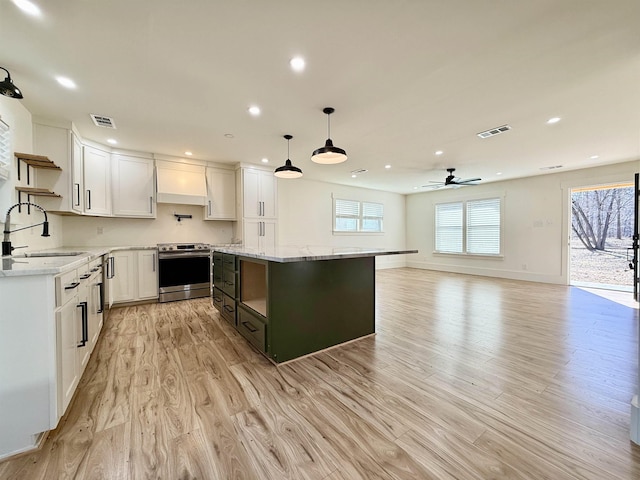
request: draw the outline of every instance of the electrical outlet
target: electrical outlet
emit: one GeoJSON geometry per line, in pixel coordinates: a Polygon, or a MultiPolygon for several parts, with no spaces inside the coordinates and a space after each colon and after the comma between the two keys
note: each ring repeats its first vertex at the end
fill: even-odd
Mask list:
{"type": "Polygon", "coordinates": [[[97,227],[97,233],[98,235],[102,235],[103,233],[103,227],[97,227]]]}
{"type": "Polygon", "coordinates": [[[525,263],[523,263],[522,266],[522,270],[526,271],[528,268],[527,264],[525,263]]]}

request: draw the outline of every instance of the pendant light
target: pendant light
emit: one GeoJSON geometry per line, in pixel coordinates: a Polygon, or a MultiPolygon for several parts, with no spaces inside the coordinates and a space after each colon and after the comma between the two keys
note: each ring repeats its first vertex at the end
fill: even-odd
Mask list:
{"type": "Polygon", "coordinates": [[[274,175],[279,178],[289,179],[298,178],[303,176],[302,170],[292,164],[289,158],[289,142],[293,137],[287,134],[283,136],[287,141],[287,159],[284,165],[275,169],[274,175]]]}
{"type": "Polygon", "coordinates": [[[347,155],[345,150],[334,146],[330,136],[330,115],[336,110],[331,107],[327,107],[322,110],[327,115],[328,123],[328,139],[327,139],[324,147],[319,148],[314,151],[311,158],[313,162],[321,164],[334,164],[341,163],[347,160],[347,155]]]}
{"type": "Polygon", "coordinates": [[[8,70],[1,66],[0,69],[5,71],[8,74],[4,81],[0,82],[0,94],[10,97],[22,100],[23,96],[21,92],[13,83],[8,70]]]}

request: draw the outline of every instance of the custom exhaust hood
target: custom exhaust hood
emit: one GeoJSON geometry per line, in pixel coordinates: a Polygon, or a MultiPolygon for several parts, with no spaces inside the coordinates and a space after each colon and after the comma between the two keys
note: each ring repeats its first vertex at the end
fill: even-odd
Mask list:
{"type": "Polygon", "coordinates": [[[202,206],[206,205],[207,196],[205,167],[203,166],[160,160],[156,160],[157,186],[157,203],[164,203],[182,204],[193,205],[198,205],[202,206]]]}

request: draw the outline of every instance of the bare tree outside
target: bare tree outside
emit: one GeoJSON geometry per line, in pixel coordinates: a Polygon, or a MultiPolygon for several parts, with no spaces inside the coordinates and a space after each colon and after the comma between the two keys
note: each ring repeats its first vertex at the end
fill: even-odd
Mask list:
{"type": "Polygon", "coordinates": [[[627,260],[627,248],[632,245],[634,193],[632,185],[584,188],[572,191],[571,203],[572,207],[571,275],[571,284],[584,283],[628,290],[633,284],[633,275],[627,260]]]}

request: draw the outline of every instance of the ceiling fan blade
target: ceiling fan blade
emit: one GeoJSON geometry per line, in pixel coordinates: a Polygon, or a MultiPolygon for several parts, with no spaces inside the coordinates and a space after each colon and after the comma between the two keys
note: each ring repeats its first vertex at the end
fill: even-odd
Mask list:
{"type": "Polygon", "coordinates": [[[451,183],[460,184],[473,184],[473,182],[476,182],[481,181],[481,178],[473,178],[469,179],[459,180],[451,183]]]}
{"type": "Polygon", "coordinates": [[[444,185],[444,182],[438,181],[429,181],[429,183],[438,184],[444,185]]]}

